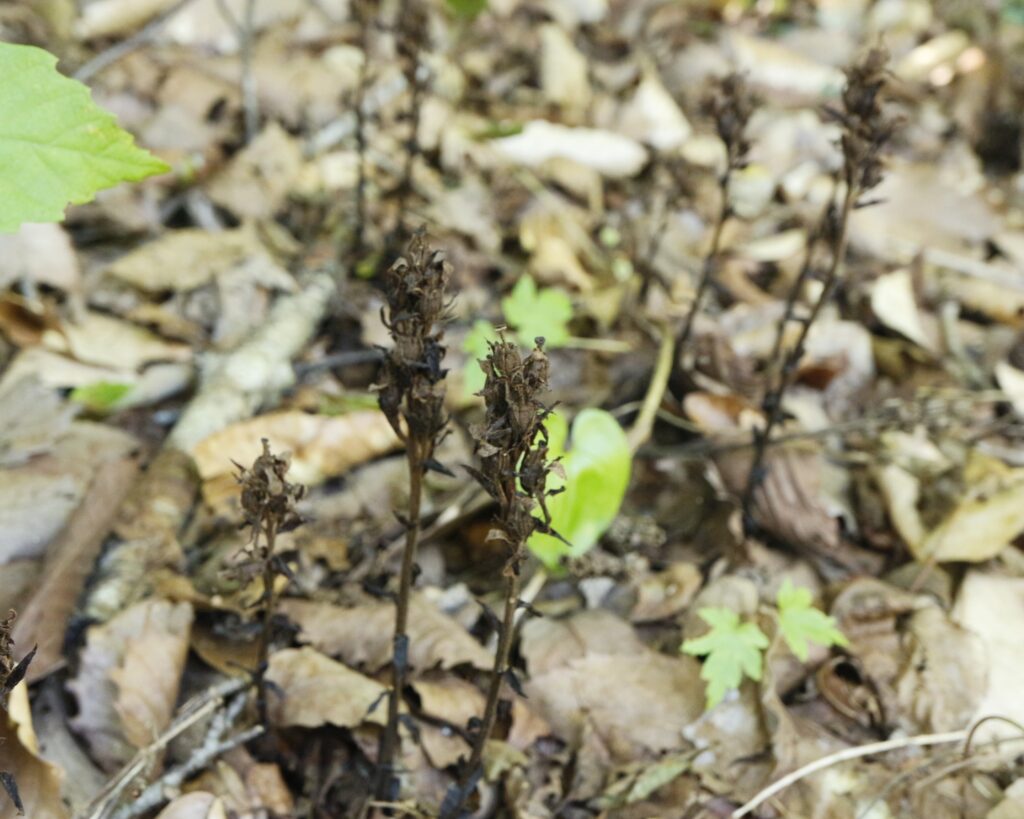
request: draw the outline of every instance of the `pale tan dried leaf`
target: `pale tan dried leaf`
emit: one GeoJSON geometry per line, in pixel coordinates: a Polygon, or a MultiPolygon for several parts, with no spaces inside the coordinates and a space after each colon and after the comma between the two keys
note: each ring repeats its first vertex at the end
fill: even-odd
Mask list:
{"type": "Polygon", "coordinates": [[[740,70],[749,74],[751,81],[761,88],[789,96],[796,95],[818,98],[839,93],[845,80],[839,69],[812,60],[775,41],[742,33],[734,27],[728,33],[726,44],[740,70]]]}
{"type": "Polygon", "coordinates": [[[268,251],[251,226],[244,226],[237,229],[215,232],[198,229],[186,229],[169,232],[118,259],[108,270],[109,275],[148,292],[192,290],[233,269],[245,266],[252,276],[256,271],[274,277],[275,281],[289,276],[268,251]]]}
{"type": "Polygon", "coordinates": [[[582,112],[590,102],[591,90],[588,75],[588,62],[559,25],[550,23],[540,27],[540,79],[541,89],[546,100],[571,112],[582,112]]]}
{"type": "Polygon", "coordinates": [[[925,733],[953,731],[968,726],[984,694],[988,680],[988,662],[983,641],[975,634],[953,623],[944,611],[933,605],[913,613],[908,625],[907,656],[903,673],[895,684],[900,707],[895,715],[910,733],[925,733]]]}
{"type": "Polygon", "coordinates": [[[1000,388],[1005,392],[1015,411],[1019,415],[1024,416],[1024,371],[1014,366],[1007,361],[999,361],[993,371],[1000,388]]]}
{"type": "Polygon", "coordinates": [[[594,609],[581,611],[566,619],[536,618],[527,620],[523,627],[520,648],[531,677],[567,666],[572,660],[595,655],[641,655],[647,650],[630,625],[607,610],[594,609]]]}
{"type": "Polygon", "coordinates": [[[636,602],[629,618],[634,622],[646,622],[667,619],[685,610],[702,584],[703,578],[699,569],[692,563],[674,563],[664,570],[643,579],[638,585],[636,602]]]}
{"type": "MultiPolygon", "coordinates": [[[[66,323],[61,330],[68,350],[77,360],[90,364],[135,372],[150,362],[165,361],[185,362],[192,358],[192,350],[187,345],[166,341],[150,331],[136,325],[111,316],[87,310],[78,320],[66,323]]],[[[55,341],[58,351],[64,351],[64,343],[55,341]]]]}
{"type": "Polygon", "coordinates": [[[68,517],[80,502],[96,471],[103,463],[124,457],[137,443],[135,438],[111,427],[87,422],[74,422],[64,436],[57,441],[48,454],[38,456],[19,466],[0,470],[0,530],[5,534],[0,546],[0,564],[17,557],[36,557],[42,555],[47,545],[63,526],[68,517]]]}
{"type": "Polygon", "coordinates": [[[79,39],[86,40],[102,37],[111,37],[130,33],[156,15],[173,5],[174,0],[96,0],[84,6],[81,16],[75,26],[74,32],[79,39]]]}
{"type": "Polygon", "coordinates": [[[37,376],[30,375],[0,391],[0,468],[21,464],[33,456],[47,452],[68,429],[77,407],[69,402],[62,400],[55,390],[43,384],[37,376]]]}
{"type": "MultiPolygon", "coordinates": [[[[961,585],[953,613],[953,620],[982,639],[988,662],[988,678],[983,697],[974,714],[975,719],[988,715],[998,715],[1019,724],[1024,723],[1024,700],[1021,696],[1020,682],[1024,677],[1024,653],[1020,649],[1018,630],[1012,625],[1024,622],[1024,578],[1004,576],[971,568],[961,585]]],[[[1019,731],[1015,725],[996,720],[979,727],[976,741],[985,742],[995,737],[1019,736],[1019,731]]]]}
{"type": "Polygon", "coordinates": [[[60,225],[53,223],[30,223],[22,225],[17,233],[0,235],[0,290],[23,280],[46,285],[66,291],[78,291],[81,274],[77,257],[68,234],[60,225]]]}
{"type": "Polygon", "coordinates": [[[620,110],[619,119],[623,133],[646,144],[659,151],[671,151],[679,148],[689,137],[692,132],[690,124],[676,102],[658,77],[656,72],[648,71],[635,90],[632,97],[620,110]]]}
{"type": "MultiPolygon", "coordinates": [[[[59,769],[40,758],[31,721],[26,688],[22,683],[11,693],[8,708],[0,709],[0,770],[12,774],[16,780],[19,793],[25,809],[25,816],[34,819],[69,819],[70,815],[61,798],[61,782],[63,775],[59,769]]],[[[5,793],[0,795],[0,819],[13,819],[19,815],[5,793]]]]}
{"type": "Polygon", "coordinates": [[[281,208],[296,182],[303,163],[302,151],[297,141],[275,122],[270,122],[253,141],[234,157],[226,169],[213,179],[207,189],[213,201],[231,211],[241,219],[269,219],[281,208]]]}
{"type": "Polygon", "coordinates": [[[873,313],[883,325],[898,332],[911,341],[926,349],[933,349],[922,323],[921,316],[916,302],[911,274],[907,269],[900,269],[879,277],[871,286],[871,305],[873,313]]]}
{"type": "Polygon", "coordinates": [[[115,769],[132,757],[137,749],[149,743],[168,723],[174,707],[187,650],[193,614],[191,605],[150,599],[129,607],[104,624],[89,629],[77,676],[67,685],[79,702],[79,713],[72,724],[90,746],[93,757],[107,770],[115,769]]]}
{"type": "Polygon", "coordinates": [[[211,793],[203,791],[195,791],[176,798],[157,815],[157,819],[219,819],[225,816],[223,805],[218,798],[211,793]]]}
{"type": "Polygon", "coordinates": [[[996,488],[991,490],[976,488],[955,507],[947,518],[928,534],[914,553],[918,560],[983,562],[999,554],[1024,530],[1024,470],[1016,470],[996,488]]]}
{"type": "Polygon", "coordinates": [[[942,66],[947,66],[951,71],[957,57],[970,46],[969,36],[963,30],[951,30],[918,45],[903,56],[893,67],[893,73],[902,80],[909,82],[925,82],[933,72],[942,66]]]}
{"type": "Polygon", "coordinates": [[[527,122],[520,134],[493,140],[492,145],[497,152],[511,161],[530,167],[536,167],[553,158],[570,159],[612,178],[630,177],[638,173],[647,160],[647,152],[639,143],[624,136],[607,131],[587,128],[573,128],[541,120],[527,122]]]}
{"type": "Polygon", "coordinates": [[[308,647],[297,649],[287,649],[276,652],[270,659],[267,678],[279,693],[271,698],[270,713],[275,724],[283,726],[317,727],[327,724],[348,728],[367,722],[383,723],[386,718],[386,708],[382,707],[382,695],[386,689],[378,683],[308,647]],[[370,713],[374,703],[378,706],[370,713]]]}
{"type": "Polygon", "coordinates": [[[261,440],[267,437],[274,452],[291,452],[290,479],[309,486],[343,474],[353,467],[395,449],[400,443],[383,413],[377,410],[354,411],[341,416],[312,415],[298,411],[285,411],[260,416],[234,424],[200,442],[192,452],[201,477],[206,480],[235,473],[234,463],[251,464],[261,451],[261,440]]]}
{"type": "MultiPolygon", "coordinates": [[[[233,54],[239,49],[239,38],[234,21],[244,20],[246,0],[194,0],[162,27],[158,35],[158,39],[193,47],[199,53],[205,50],[233,54]]],[[[271,3],[256,2],[253,12],[253,33],[260,32],[269,27],[284,24],[297,18],[306,7],[302,0],[277,0],[271,3]]]]}
{"type": "MultiPolygon", "coordinates": [[[[300,627],[300,639],[333,656],[339,656],[346,664],[375,672],[391,661],[394,624],[394,604],[385,601],[369,603],[348,609],[324,603],[287,599],[281,601],[280,611],[300,627]]],[[[480,669],[489,669],[493,663],[493,656],[471,636],[460,624],[417,595],[410,600],[409,637],[409,663],[412,668],[422,671],[436,667],[449,668],[462,664],[467,664],[480,669]]]]}
{"type": "Polygon", "coordinates": [[[689,656],[667,657],[648,650],[639,654],[607,656],[593,655],[571,660],[567,665],[532,677],[526,688],[530,701],[551,725],[556,735],[572,744],[580,741],[583,724],[590,725],[616,761],[631,761],[666,751],[680,750],[686,745],[682,731],[704,712],[704,684],[700,679],[700,664],[689,656]]]}
{"type": "Polygon", "coordinates": [[[37,645],[37,652],[26,678],[30,683],[42,678],[64,661],[63,649],[67,625],[106,538],[109,533],[121,501],[127,493],[137,474],[137,462],[126,457],[101,464],[80,504],[48,547],[40,578],[24,608],[20,608],[13,635],[18,645],[37,645]]]}

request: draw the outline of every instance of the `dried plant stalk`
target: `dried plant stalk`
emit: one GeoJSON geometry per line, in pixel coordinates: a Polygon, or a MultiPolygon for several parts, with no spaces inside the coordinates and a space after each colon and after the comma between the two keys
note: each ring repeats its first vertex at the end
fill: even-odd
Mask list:
{"type": "Polygon", "coordinates": [[[484,713],[474,739],[471,757],[463,769],[460,783],[449,791],[442,806],[441,817],[455,817],[482,774],[483,753],[495,723],[503,680],[513,679],[510,662],[516,611],[519,605],[520,572],[527,540],[535,530],[554,534],[545,499],[553,493],[546,488],[548,475],[557,465],[549,461],[547,433],[543,423],[548,411],[539,398],[548,390],[549,363],[543,348],[543,338],[537,338],[535,349],[523,357],[515,345],[502,339],[490,344],[490,354],[480,363],[485,375],[485,385],[481,393],[485,403],[485,420],[472,430],[481,467],[470,471],[498,506],[498,512],[488,538],[505,543],[507,556],[503,571],[505,584],[504,609],[484,713]],[[543,517],[534,516],[538,509],[543,517]]]}
{"type": "Polygon", "coordinates": [[[755,432],[753,459],[741,501],[741,507],[744,530],[748,534],[754,530],[752,511],[754,496],[764,476],[764,462],[772,434],[782,419],[783,398],[796,373],[803,356],[811,328],[832,296],[840,278],[841,267],[846,252],[849,218],[854,208],[872,204],[861,200],[862,195],[882,182],[884,168],[881,154],[895,131],[895,121],[882,109],[881,94],[887,82],[885,68],[889,55],[883,48],[874,48],[846,71],[847,81],[842,94],[842,110],[828,112],[842,125],[841,147],[843,163],[836,179],[836,188],[844,190],[838,207],[831,201],[819,225],[808,240],[808,247],[801,269],[788,294],[783,316],[777,328],[767,376],[771,380],[773,369],[779,369],[761,402],[766,424],[755,432]],[[814,247],[821,240],[830,248],[830,261],[823,278],[821,291],[802,324],[795,344],[783,356],[782,352],[786,328],[795,316],[796,304],[813,268],[814,247]]]}
{"type": "Polygon", "coordinates": [[[448,421],[444,408],[443,328],[448,306],[446,291],[452,270],[441,252],[429,249],[424,234],[418,233],[410,243],[408,258],[400,258],[386,273],[385,285],[387,304],[383,319],[395,344],[384,361],[379,403],[395,432],[405,445],[410,484],[408,515],[405,521],[406,535],[397,594],[392,671],[392,688],[388,701],[388,719],[380,742],[375,792],[378,799],[390,800],[397,797],[398,780],[393,774],[392,763],[398,739],[399,705],[407,672],[409,607],[419,535],[423,474],[427,468],[442,469],[434,457],[435,449],[445,435],[448,421]]]}

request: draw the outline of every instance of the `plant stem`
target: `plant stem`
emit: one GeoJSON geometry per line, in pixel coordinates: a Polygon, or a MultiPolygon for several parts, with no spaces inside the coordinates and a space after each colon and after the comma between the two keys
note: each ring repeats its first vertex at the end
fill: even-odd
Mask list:
{"type": "Polygon", "coordinates": [[[506,570],[505,599],[503,620],[487,695],[485,711],[467,768],[467,774],[471,776],[481,765],[487,741],[494,727],[502,682],[508,669],[515,626],[515,616],[518,606],[519,578],[518,555],[521,547],[517,546],[516,551],[506,570]]]}
{"type": "Polygon", "coordinates": [[[399,708],[408,665],[408,617],[420,526],[420,515],[422,491],[423,459],[420,443],[415,437],[408,437],[406,446],[410,491],[405,544],[403,552],[396,607],[392,670],[392,689],[388,698],[388,719],[381,739],[378,760],[378,779],[375,790],[378,799],[390,798],[388,792],[392,776],[392,765],[398,738],[399,708]]]}
{"type": "Polygon", "coordinates": [[[276,522],[268,516],[264,522],[264,531],[266,543],[266,555],[262,565],[263,598],[262,625],[258,647],[256,677],[258,697],[257,701],[259,716],[262,725],[269,726],[268,716],[266,675],[273,625],[273,618],[276,601],[275,582],[276,573],[273,563],[273,559],[276,537],[276,522]]]}
{"type": "Polygon", "coordinates": [[[703,262],[701,276],[697,289],[686,316],[677,344],[677,349],[683,354],[692,332],[696,317],[699,312],[705,294],[717,269],[722,233],[726,222],[731,214],[731,208],[729,202],[729,186],[732,175],[731,162],[722,174],[719,181],[721,196],[720,206],[711,238],[711,244],[703,262]]]}
{"type": "MultiPolygon", "coordinates": [[[[802,324],[796,343],[784,358],[775,387],[766,394],[762,404],[766,422],[762,429],[755,431],[753,459],[741,501],[742,520],[745,533],[750,535],[753,497],[763,477],[764,462],[772,433],[781,421],[783,397],[805,352],[805,346],[810,330],[824,306],[830,299],[837,283],[846,248],[849,217],[858,196],[857,186],[848,185],[841,205],[831,261],[823,282],[823,287],[809,314],[802,324]]],[[[811,267],[811,253],[809,249],[802,268],[787,298],[786,308],[780,323],[774,344],[772,362],[780,358],[785,327],[792,318],[799,292],[809,275],[811,267]]]]}

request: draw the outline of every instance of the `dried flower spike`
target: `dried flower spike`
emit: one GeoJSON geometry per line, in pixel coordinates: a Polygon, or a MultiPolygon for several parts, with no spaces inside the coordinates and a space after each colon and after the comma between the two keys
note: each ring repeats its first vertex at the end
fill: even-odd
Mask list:
{"type": "Polygon", "coordinates": [[[388,719],[380,742],[375,792],[378,799],[391,800],[397,798],[398,780],[393,774],[392,765],[398,738],[399,702],[407,669],[409,600],[411,595],[418,541],[423,472],[429,468],[446,471],[435,459],[434,452],[446,434],[448,418],[445,409],[443,325],[447,317],[449,304],[446,290],[451,276],[451,268],[441,252],[430,248],[422,231],[412,238],[407,256],[396,261],[385,275],[386,306],[382,311],[382,319],[394,342],[384,361],[379,389],[379,404],[395,432],[405,445],[410,481],[410,496],[406,527],[406,537],[397,593],[392,670],[392,688],[388,703],[388,719]]]}

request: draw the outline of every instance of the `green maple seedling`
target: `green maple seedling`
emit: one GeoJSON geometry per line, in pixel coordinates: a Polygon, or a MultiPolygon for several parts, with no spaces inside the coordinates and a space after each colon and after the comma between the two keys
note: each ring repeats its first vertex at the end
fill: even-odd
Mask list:
{"type": "Polygon", "coordinates": [[[778,610],[780,628],[784,638],[795,656],[803,662],[808,659],[810,642],[829,647],[834,645],[843,646],[848,645],[848,640],[838,628],[835,619],[812,605],[812,593],[808,588],[794,586],[791,581],[787,578],[778,592],[776,602],[778,610]]]}
{"type": "Polygon", "coordinates": [[[741,622],[737,613],[727,608],[708,607],[700,609],[698,614],[712,629],[700,638],[685,640],[681,649],[684,653],[705,657],[700,675],[706,682],[706,708],[710,710],[721,702],[726,692],[738,688],[744,676],[757,681],[762,678],[763,650],[769,646],[768,638],[755,623],[741,622]]]}
{"type": "Polygon", "coordinates": [[[60,74],[56,69],[57,57],[35,47],[2,43],[0,47],[0,74],[4,79],[0,92],[0,233],[14,232],[25,222],[57,222],[63,220],[66,205],[89,202],[97,192],[125,181],[135,181],[170,170],[165,163],[135,145],[132,136],[118,126],[114,117],[94,104],[87,86],[60,74]]]}
{"type": "MultiPolygon", "coordinates": [[[[759,682],[762,672],[763,652],[770,645],[767,636],[753,623],[743,623],[734,611],[724,608],[707,607],[697,613],[712,629],[700,638],[686,640],[680,649],[685,653],[705,657],[701,676],[708,684],[706,691],[706,703],[708,710],[721,702],[725,692],[738,687],[744,676],[759,682]]],[[[787,578],[779,590],[776,599],[780,632],[794,655],[803,663],[809,658],[809,642],[824,646],[848,646],[848,640],[838,628],[834,619],[812,605],[812,593],[808,588],[797,587],[787,578]]]]}
{"type": "Polygon", "coordinates": [[[549,570],[558,571],[564,557],[580,557],[595,545],[617,515],[629,483],[632,454],[624,432],[616,419],[606,411],[591,408],[580,411],[573,423],[571,433],[571,448],[565,449],[569,431],[565,417],[557,413],[550,414],[545,422],[548,432],[551,457],[560,457],[565,478],[552,474],[548,480],[548,488],[565,490],[547,499],[552,528],[572,546],[550,535],[536,532],[528,540],[528,547],[549,570]]]}
{"type": "Polygon", "coordinates": [[[564,346],[571,337],[567,326],[573,315],[572,303],[568,293],[558,288],[538,288],[532,277],[523,274],[509,295],[501,300],[505,321],[516,330],[520,344],[532,348],[535,338],[543,336],[547,349],[564,346]]]}

